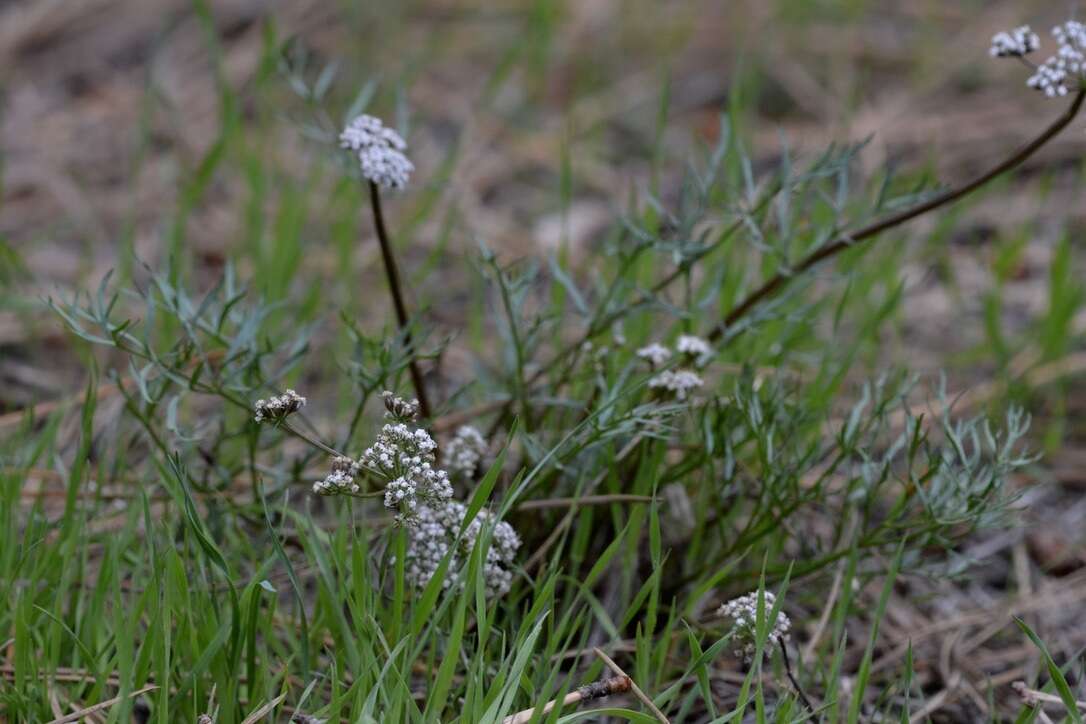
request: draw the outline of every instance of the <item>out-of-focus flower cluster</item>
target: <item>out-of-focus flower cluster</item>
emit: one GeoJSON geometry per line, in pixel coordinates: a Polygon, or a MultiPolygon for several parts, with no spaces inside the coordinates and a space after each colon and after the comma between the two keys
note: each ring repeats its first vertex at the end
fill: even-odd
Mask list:
{"type": "Polygon", "coordinates": [[[385,127],[381,119],[368,115],[360,115],[354,119],[344,128],[339,137],[341,147],[354,153],[357,157],[364,177],[383,188],[401,189],[406,186],[415,167],[405,154],[407,146],[403,138],[393,129],[385,127]]]}
{"type": "MultiPolygon", "coordinates": [[[[1027,81],[1028,86],[1042,92],[1048,97],[1061,97],[1082,89],[1086,67],[1086,23],[1070,20],[1052,29],[1051,33],[1057,45],[1057,53],[1034,67],[1034,71],[1027,81]]],[[[1004,58],[1010,57],[1023,59],[1040,47],[1039,37],[1027,25],[999,33],[993,36],[990,56],[1004,58]]]]}
{"type": "MultiPolygon", "coordinates": [[[[405,578],[410,585],[421,588],[427,584],[436,572],[443,558],[448,554],[450,559],[442,585],[449,589],[456,581],[460,567],[470,554],[485,526],[490,524],[493,514],[480,510],[457,541],[467,509],[461,502],[449,501],[438,505],[420,507],[417,512],[417,521],[408,543],[405,559],[405,578]]],[[[502,521],[494,525],[483,568],[487,596],[501,596],[508,592],[512,582],[512,573],[509,569],[521,544],[520,538],[508,523],[502,521]]]]}
{"type": "Polygon", "coordinates": [[[292,389],[288,389],[284,394],[266,399],[258,399],[254,406],[254,419],[257,423],[266,422],[278,422],[305,406],[307,399],[299,395],[292,389]]]}
{"type": "MultiPolygon", "coordinates": [[[[720,606],[717,614],[731,619],[733,623],[733,636],[736,644],[735,655],[743,657],[747,662],[752,661],[756,651],[757,614],[759,592],[755,591],[729,601],[720,606]]],[[[781,610],[770,628],[764,653],[769,653],[770,649],[789,640],[790,618],[781,610]]],[[[764,616],[769,617],[776,600],[773,593],[766,591],[764,595],[764,616]]]]}
{"type": "Polygon", "coordinates": [[[444,447],[442,453],[445,466],[453,477],[468,480],[473,478],[488,452],[488,446],[484,437],[478,429],[469,425],[463,425],[458,428],[455,435],[444,447]]]}
{"type": "Polygon", "coordinates": [[[652,343],[636,351],[638,357],[647,361],[651,368],[658,371],[648,382],[649,387],[659,393],[668,395],[679,401],[687,400],[693,392],[704,385],[704,381],[699,374],[689,368],[659,369],[675,356],[679,357],[683,364],[696,368],[704,367],[711,360],[714,353],[710,344],[703,339],[690,335],[681,335],[676,342],[674,352],[661,344],[652,343]]]}
{"type": "Polygon", "coordinates": [[[1027,24],[1009,31],[1002,31],[993,36],[990,51],[991,57],[1023,57],[1037,50],[1040,44],[1038,36],[1027,24]]]}

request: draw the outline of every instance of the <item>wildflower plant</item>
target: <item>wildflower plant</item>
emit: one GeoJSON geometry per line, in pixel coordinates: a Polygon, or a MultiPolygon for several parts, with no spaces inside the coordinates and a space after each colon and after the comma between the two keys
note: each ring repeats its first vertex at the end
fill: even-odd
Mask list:
{"type": "MultiPolygon", "coordinates": [[[[524,721],[554,714],[570,691],[636,692],[614,707],[640,707],[656,718],[741,721],[750,705],[785,721],[814,710],[800,686],[816,691],[834,720],[852,695],[857,714],[884,701],[865,686],[889,669],[870,666],[881,613],[865,605],[865,584],[903,572],[941,578],[958,565],[961,537],[1005,522],[1017,499],[1007,480],[1028,464],[1029,416],[1010,406],[996,418],[955,412],[952,394],[896,369],[872,375],[859,361],[877,357],[900,302],[901,245],[875,245],[908,221],[950,205],[1022,163],[1075,119],[1082,104],[1082,28],[1069,22],[1055,32],[1058,50],[1029,83],[1052,97],[1075,93],[1063,113],[1026,145],[963,184],[934,191],[894,176],[862,177],[851,145],[801,160],[784,151],[775,170],[753,162],[734,128],[722,119],[718,141],[693,161],[673,195],[636,197],[580,265],[564,257],[537,264],[479,245],[475,281],[495,314],[480,320],[474,376],[459,375],[419,343],[438,325],[420,306],[409,312],[409,293],[386,223],[382,193],[409,200],[416,185],[436,183],[421,155],[416,170],[404,137],[364,110],[374,91],[363,92],[342,126],[326,119],[334,71],[289,80],[324,121],[322,139],[348,171],[342,198],[369,205],[394,319],[319,314],[259,297],[228,263],[220,284],[201,293],[179,268],[152,272],[132,286],[106,278],[96,293],[51,305],[77,339],[111,350],[110,384],[121,403],[106,423],[118,444],[103,447],[94,432],[98,388],[88,388],[64,518],[0,526],[0,598],[15,598],[11,640],[28,712],[49,715],[30,650],[65,650],[94,682],[122,676],[125,693],[154,681],[156,713],[195,720],[215,691],[222,721],[242,720],[242,706],[284,697],[315,716],[363,721],[524,721]],[[142,488],[111,539],[80,506],[93,459],[100,480],[139,468],[142,488]],[[145,589],[73,587],[77,533],[102,543],[105,576],[134,560],[145,569],[145,589]],[[709,601],[802,577],[809,586],[791,593],[785,616],[782,593],[746,593],[716,609],[730,624],[722,638],[709,601]],[[742,687],[720,677],[715,661],[731,645],[754,662],[742,687]],[[605,688],[584,683],[596,647],[619,683],[605,688]],[[791,634],[812,650],[793,670],[786,643],[791,634]],[[799,611],[828,609],[817,641],[799,611]],[[858,629],[872,633],[866,654],[844,656],[858,629]],[[778,662],[786,667],[791,688],[759,675],[778,662]],[[830,263],[846,261],[850,281],[836,285],[830,263]],[[122,623],[107,635],[97,626],[106,610],[122,623]],[[22,577],[47,568],[58,573],[23,586],[22,577]],[[779,661],[756,655],[779,648],[779,661]]],[[[991,55],[1029,62],[1041,39],[1025,26],[993,37],[991,55]]],[[[52,424],[18,450],[20,470],[66,453],[52,424]]],[[[17,484],[8,482],[0,499],[0,520],[12,520],[17,484]]],[[[410,244],[420,224],[404,223],[402,242],[410,244]]]]}
{"type": "MultiPolygon", "coordinates": [[[[748,662],[752,661],[757,651],[758,625],[761,620],[768,621],[766,643],[775,648],[788,643],[791,621],[783,611],[776,611],[776,618],[769,622],[769,617],[776,609],[776,598],[773,593],[766,591],[755,591],[731,600],[721,605],[717,614],[730,620],[732,625],[730,633],[736,645],[735,654],[748,662]]],[[[772,649],[765,649],[767,654],[772,649]]]]}

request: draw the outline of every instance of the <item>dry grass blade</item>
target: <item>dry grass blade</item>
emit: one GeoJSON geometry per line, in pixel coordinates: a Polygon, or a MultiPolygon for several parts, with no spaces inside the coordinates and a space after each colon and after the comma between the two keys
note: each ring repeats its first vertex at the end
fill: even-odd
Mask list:
{"type": "Polygon", "coordinates": [[[262,719],[273,711],[287,697],[285,692],[274,699],[267,702],[255,710],[244,719],[242,724],[254,724],[262,719]]]}
{"type": "Polygon", "coordinates": [[[73,722],[87,717],[99,711],[113,706],[126,698],[133,698],[148,692],[160,688],[156,685],[149,685],[124,696],[118,696],[72,713],[57,718],[51,721],[50,724],[63,724],[67,722],[73,722]]]}
{"type": "MultiPolygon", "coordinates": [[[[1030,688],[1024,681],[1014,681],[1011,686],[1027,706],[1039,706],[1045,704],[1054,704],[1062,707],[1064,704],[1062,699],[1058,696],[1034,689],[1030,688]]],[[[1076,701],[1075,703],[1079,709],[1086,711],[1086,701],[1076,701]]]]}
{"type": "Polygon", "coordinates": [[[623,670],[619,665],[597,646],[592,649],[598,657],[605,662],[613,672],[629,679],[631,689],[637,697],[662,724],[669,724],[669,720],[657,706],[653,702],[623,670]]]}

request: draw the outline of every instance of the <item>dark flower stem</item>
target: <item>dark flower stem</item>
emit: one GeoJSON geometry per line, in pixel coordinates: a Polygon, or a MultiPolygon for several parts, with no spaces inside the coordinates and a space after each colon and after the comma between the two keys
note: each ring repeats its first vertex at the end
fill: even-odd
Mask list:
{"type": "Polygon", "coordinates": [[[782,653],[785,670],[787,675],[801,702],[807,709],[810,713],[812,722],[817,722],[815,715],[815,709],[805,694],[794,675],[791,665],[786,645],[782,637],[777,639],[782,653]]]}
{"type": "Polygon", "coordinates": [[[1057,135],[1076,118],[1086,98],[1086,89],[1080,89],[1074,99],[1065,112],[1035,138],[987,171],[960,186],[948,189],[921,203],[868,224],[850,233],[846,233],[834,241],[815,250],[795,265],[774,275],[735,306],[722,322],[715,326],[709,335],[711,341],[718,341],[725,332],[763,300],[774,295],[787,285],[788,281],[833,256],[881,233],[958,200],[1003,174],[1017,167],[1057,135]]]}
{"type": "Polygon", "coordinates": [[[369,187],[375,226],[387,279],[395,310],[399,329],[403,335],[404,343],[409,355],[409,371],[418,401],[421,415],[425,419],[431,419],[431,410],[418,363],[398,269],[385,224],[378,186],[370,180],[369,187]]]}

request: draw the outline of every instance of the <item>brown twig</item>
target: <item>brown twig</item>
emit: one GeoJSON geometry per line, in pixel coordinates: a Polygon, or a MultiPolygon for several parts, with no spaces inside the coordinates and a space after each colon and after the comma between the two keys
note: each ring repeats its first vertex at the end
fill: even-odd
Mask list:
{"type": "Polygon", "coordinates": [[[742,300],[709,334],[710,341],[716,341],[732,326],[760,302],[778,292],[792,278],[810,269],[825,260],[868,239],[938,208],[956,201],[1001,175],[1017,167],[1058,134],[1075,119],[1086,97],[1086,89],[1080,90],[1064,113],[1033,140],[987,171],[961,186],[944,191],[928,200],[869,224],[851,233],[844,234],[835,241],[812,252],[796,265],[776,274],[742,300]]]}
{"type": "Polygon", "coordinates": [[[670,724],[669,720],[663,713],[654,703],[636,684],[611,657],[598,647],[593,647],[594,653],[615,673],[622,677],[626,678],[630,684],[630,689],[637,697],[662,724],[670,724]]]}
{"type": "Polygon", "coordinates": [[[633,681],[627,676],[621,675],[608,679],[604,679],[581,687],[563,697],[561,701],[554,699],[540,706],[535,706],[518,712],[504,718],[502,724],[525,724],[530,721],[537,710],[541,715],[549,714],[557,705],[565,706],[630,691],[633,681]]]}
{"type": "Polygon", "coordinates": [[[431,410],[418,363],[404,298],[398,269],[385,225],[378,186],[370,180],[369,187],[375,226],[387,279],[395,310],[398,326],[403,336],[409,357],[409,371],[419,404],[421,414],[424,419],[431,419],[431,410]]]}

